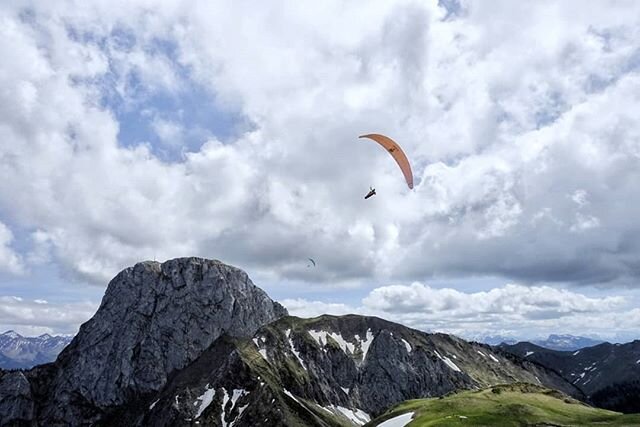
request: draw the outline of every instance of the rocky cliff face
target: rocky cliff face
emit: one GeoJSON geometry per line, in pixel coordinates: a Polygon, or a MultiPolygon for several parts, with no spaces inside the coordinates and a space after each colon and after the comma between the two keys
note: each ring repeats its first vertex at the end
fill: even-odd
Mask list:
{"type": "Polygon", "coordinates": [[[31,387],[29,382],[23,372],[18,371],[6,372],[0,370],[0,426],[11,425],[29,425],[34,416],[34,401],[31,392],[31,387]]]}
{"type": "Polygon", "coordinates": [[[139,402],[136,409],[128,408],[110,421],[109,425],[226,425],[235,427],[260,425],[345,426],[361,425],[396,404],[408,399],[439,396],[458,390],[479,388],[494,384],[521,381],[542,384],[551,383],[575,394],[577,390],[556,375],[541,368],[533,372],[484,345],[470,343],[446,334],[428,334],[376,318],[357,316],[322,316],[315,319],[283,318],[258,330],[251,340],[233,340],[223,337],[218,340],[194,363],[178,373],[155,398],[139,402]]]}
{"type": "Polygon", "coordinates": [[[41,425],[72,425],[98,422],[113,409],[141,396],[152,394],[162,389],[170,375],[191,363],[222,334],[238,337],[250,336],[261,326],[286,314],[286,310],[253,284],[245,272],[217,261],[194,258],[180,258],[163,263],[143,262],[122,271],[110,283],[100,306],[93,318],[81,326],[78,334],[51,367],[36,369],[25,374],[35,392],[37,420],[41,425]]]}

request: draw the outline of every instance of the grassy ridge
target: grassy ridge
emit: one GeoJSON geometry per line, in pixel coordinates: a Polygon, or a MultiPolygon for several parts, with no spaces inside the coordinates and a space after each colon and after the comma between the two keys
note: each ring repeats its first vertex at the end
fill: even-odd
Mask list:
{"type": "Polygon", "coordinates": [[[495,386],[481,391],[467,391],[440,398],[413,400],[402,403],[366,426],[375,426],[384,421],[407,412],[415,412],[413,420],[407,427],[462,426],[502,426],[506,427],[537,426],[640,426],[640,414],[627,415],[588,406],[559,392],[534,385],[520,383],[516,384],[495,386]]]}

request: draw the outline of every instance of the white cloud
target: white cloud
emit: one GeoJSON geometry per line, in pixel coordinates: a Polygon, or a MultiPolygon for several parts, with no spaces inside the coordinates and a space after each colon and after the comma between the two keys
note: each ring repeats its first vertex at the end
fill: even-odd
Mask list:
{"type": "Polygon", "coordinates": [[[13,240],[13,234],[9,228],[4,223],[0,222],[0,272],[8,272],[14,274],[20,274],[24,272],[24,264],[21,256],[13,250],[10,246],[13,240]]]}
{"type": "Polygon", "coordinates": [[[98,304],[88,301],[68,303],[56,303],[39,300],[28,300],[23,298],[10,296],[0,296],[0,330],[12,330],[25,335],[30,335],[46,333],[57,334],[75,334],[78,330],[80,324],[88,320],[96,311],[98,304]]]}
{"type": "Polygon", "coordinates": [[[300,298],[296,299],[285,299],[279,302],[286,307],[290,315],[306,318],[316,317],[324,314],[339,315],[343,315],[357,312],[356,309],[352,308],[345,304],[341,303],[328,303],[320,301],[310,301],[300,298]]]}
{"type": "Polygon", "coordinates": [[[161,119],[162,118],[154,118],[151,125],[162,143],[169,146],[182,146],[184,130],[180,124],[174,121],[161,119]]]}
{"type": "MultiPolygon", "coordinates": [[[[253,275],[337,283],[388,277],[407,282],[435,275],[493,274],[528,281],[637,283],[640,205],[632,203],[640,186],[640,127],[635,117],[640,97],[637,52],[640,47],[640,6],[636,3],[538,2],[517,6],[508,1],[486,7],[464,2],[460,14],[447,20],[438,2],[380,1],[363,6],[333,1],[313,6],[194,2],[187,9],[178,2],[112,1],[0,5],[0,54],[5,59],[0,78],[0,140],[10,142],[0,146],[0,208],[10,221],[35,234],[27,263],[52,262],[86,281],[103,284],[122,268],[142,259],[197,255],[220,258],[251,270],[253,275]],[[163,162],[149,145],[123,147],[117,138],[123,128],[107,99],[117,97],[127,109],[153,108],[153,93],[174,94],[185,89],[189,80],[251,123],[252,129],[223,144],[213,137],[175,163],[163,162]],[[408,192],[394,162],[374,144],[357,140],[357,135],[373,130],[394,135],[411,156],[418,184],[408,192]],[[365,202],[362,198],[371,184],[376,186],[379,195],[365,202]],[[308,255],[319,261],[313,273],[303,263],[308,255]]],[[[163,142],[178,143],[184,130],[180,117],[148,116],[163,142]]]]}
{"type": "Polygon", "coordinates": [[[531,287],[509,284],[501,288],[495,288],[487,292],[465,293],[449,288],[435,289],[421,283],[414,283],[409,286],[398,285],[376,288],[362,301],[366,307],[393,313],[419,312],[428,315],[441,315],[445,313],[451,318],[461,318],[482,315],[515,315],[524,319],[534,319],[547,315],[558,318],[569,314],[588,312],[593,313],[610,311],[623,305],[625,301],[622,297],[589,298],[581,294],[547,286],[537,286],[531,287]]]}
{"type": "Polygon", "coordinates": [[[577,189],[571,196],[571,199],[580,207],[582,207],[588,205],[589,201],[588,200],[588,194],[585,190],[581,189],[577,189]]]}
{"type": "Polygon", "coordinates": [[[422,330],[452,333],[471,339],[491,335],[513,336],[520,338],[533,338],[552,333],[571,333],[577,335],[590,335],[612,340],[618,339],[627,340],[634,338],[640,321],[638,311],[627,298],[622,296],[590,297],[574,291],[543,286],[526,286],[510,284],[483,292],[463,292],[450,288],[435,288],[420,283],[386,286],[373,289],[358,306],[353,306],[300,299],[282,301],[292,314],[303,317],[312,317],[324,313],[340,315],[350,313],[378,316],[422,330]]]}

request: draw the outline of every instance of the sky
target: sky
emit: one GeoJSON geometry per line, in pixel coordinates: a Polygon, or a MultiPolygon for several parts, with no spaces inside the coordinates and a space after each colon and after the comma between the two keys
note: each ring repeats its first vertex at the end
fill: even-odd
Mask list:
{"type": "Polygon", "coordinates": [[[640,121],[640,3],[633,1],[455,1],[373,0],[366,3],[328,0],[318,4],[289,2],[105,0],[52,2],[18,0],[0,3],[0,233],[0,330],[12,329],[24,334],[72,333],[96,311],[110,278],[135,262],[193,256],[218,259],[246,270],[254,282],[298,316],[353,313],[374,315],[428,331],[442,331],[474,339],[492,334],[527,339],[562,332],[622,342],[640,338],[640,121]],[[370,132],[392,136],[409,156],[417,185],[409,191],[394,160],[374,143],[357,137],[370,132]],[[378,195],[362,199],[372,185],[378,195]]]}

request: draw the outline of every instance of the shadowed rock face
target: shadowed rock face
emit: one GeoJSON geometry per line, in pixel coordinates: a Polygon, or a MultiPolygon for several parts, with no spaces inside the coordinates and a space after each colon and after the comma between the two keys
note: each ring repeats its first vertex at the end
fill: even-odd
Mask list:
{"type": "Polygon", "coordinates": [[[523,342],[513,345],[505,345],[499,346],[502,350],[544,367],[555,370],[566,380],[580,389],[591,399],[592,403],[600,407],[622,412],[634,413],[640,411],[640,402],[637,397],[640,386],[640,339],[626,344],[615,344],[605,343],[573,351],[560,351],[544,348],[528,342],[523,342]]]}
{"type": "Polygon", "coordinates": [[[148,425],[161,426],[217,425],[222,421],[235,427],[262,425],[324,427],[361,425],[398,403],[409,399],[442,396],[455,391],[480,388],[502,383],[525,382],[552,385],[569,393],[580,395],[579,391],[556,374],[541,367],[524,366],[524,361],[511,355],[507,357],[488,346],[470,342],[445,334],[429,334],[377,318],[351,315],[337,317],[324,315],[313,319],[286,317],[260,328],[251,339],[232,339],[222,336],[193,363],[173,376],[161,392],[121,411],[103,425],[116,426],[148,425]]]}
{"type": "MultiPolygon", "coordinates": [[[[252,283],[245,272],[217,261],[195,258],[180,258],[163,263],[143,262],[122,271],[110,282],[100,307],[92,319],[82,325],[78,334],[55,362],[52,376],[41,389],[37,404],[40,408],[38,417],[41,425],[70,424],[99,421],[109,408],[124,404],[132,398],[160,390],[171,373],[184,367],[195,359],[223,333],[236,337],[250,336],[261,326],[287,314],[285,309],[252,283]]],[[[35,369],[31,376],[38,376],[35,369]]],[[[42,378],[33,381],[43,383],[42,378]]]]}
{"type": "Polygon", "coordinates": [[[3,426],[12,422],[16,424],[24,423],[28,425],[28,421],[33,418],[34,406],[29,382],[23,373],[19,371],[7,372],[0,371],[0,425],[3,426]]]}

